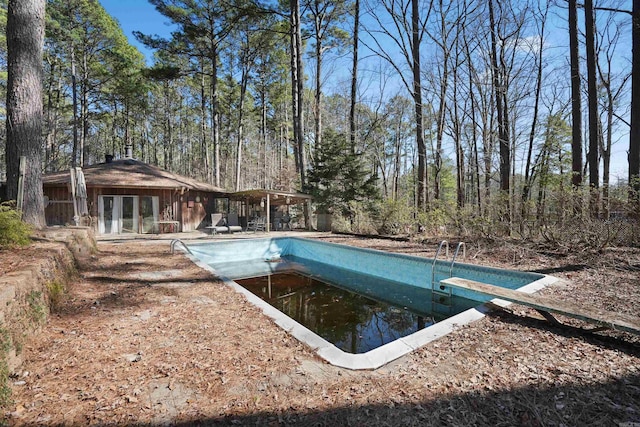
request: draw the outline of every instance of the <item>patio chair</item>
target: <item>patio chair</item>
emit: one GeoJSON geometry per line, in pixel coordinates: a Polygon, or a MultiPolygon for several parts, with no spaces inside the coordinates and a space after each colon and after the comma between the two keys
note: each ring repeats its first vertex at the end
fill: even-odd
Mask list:
{"type": "Polygon", "coordinates": [[[280,223],[283,231],[287,228],[288,228],[290,232],[292,230],[291,223],[291,217],[288,215],[290,214],[286,214],[280,219],[280,223]]]}
{"type": "Polygon", "coordinates": [[[219,233],[225,232],[229,232],[229,227],[225,225],[225,221],[222,213],[211,213],[211,225],[206,227],[205,228],[210,230],[212,235],[219,233]]]}
{"type": "Polygon", "coordinates": [[[265,231],[266,229],[266,217],[259,217],[249,222],[247,227],[247,231],[252,230],[254,231],[254,233],[258,231],[265,231]]]}
{"type": "Polygon", "coordinates": [[[272,225],[271,229],[275,231],[279,230],[281,227],[282,212],[278,211],[276,211],[271,217],[272,225]]]}
{"type": "Polygon", "coordinates": [[[238,214],[234,212],[230,212],[227,216],[227,225],[230,233],[243,231],[241,226],[239,225],[238,214]]]}

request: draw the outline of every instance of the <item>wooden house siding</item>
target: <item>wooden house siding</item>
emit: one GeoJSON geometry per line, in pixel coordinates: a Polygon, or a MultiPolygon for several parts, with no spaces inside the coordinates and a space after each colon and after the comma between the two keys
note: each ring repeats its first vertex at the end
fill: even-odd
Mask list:
{"type": "MultiPolygon", "coordinates": [[[[84,224],[90,224],[99,233],[100,196],[115,196],[117,199],[103,199],[105,203],[109,203],[108,218],[105,216],[105,226],[109,228],[108,232],[141,232],[159,231],[160,226],[172,224],[160,222],[169,221],[178,221],[180,231],[190,231],[207,226],[207,220],[214,211],[216,198],[228,198],[229,194],[224,189],[167,171],[152,165],[129,158],[84,167],[81,174],[86,188],[88,216],[81,219],[84,224]],[[143,197],[158,197],[152,200],[153,218],[149,213],[150,209],[149,202],[143,197]],[[136,210],[138,205],[138,218],[132,218],[136,210]],[[136,197],[131,207],[131,200],[126,196],[136,197]],[[121,205],[118,214],[114,214],[116,207],[121,205]],[[112,218],[117,218],[118,222],[112,222],[112,218]]],[[[48,225],[59,225],[74,224],[74,209],[70,192],[71,172],[67,170],[43,175],[43,189],[50,202],[44,211],[48,225]]]]}
{"type": "MultiPolygon", "coordinates": [[[[99,196],[135,196],[142,197],[147,196],[152,197],[156,195],[159,199],[159,208],[158,221],[165,221],[173,220],[180,222],[180,231],[192,231],[204,228],[208,223],[208,219],[213,211],[215,197],[226,197],[226,194],[220,194],[196,191],[187,191],[180,195],[180,190],[166,189],[110,188],[87,187],[87,202],[89,217],[82,220],[85,225],[90,225],[97,233],[99,216],[98,205],[99,196]]],[[[74,210],[69,189],[65,187],[53,187],[45,186],[44,193],[49,199],[49,203],[45,209],[45,214],[47,225],[74,225],[74,210]]],[[[142,219],[140,214],[138,223],[142,225],[142,219]]]]}

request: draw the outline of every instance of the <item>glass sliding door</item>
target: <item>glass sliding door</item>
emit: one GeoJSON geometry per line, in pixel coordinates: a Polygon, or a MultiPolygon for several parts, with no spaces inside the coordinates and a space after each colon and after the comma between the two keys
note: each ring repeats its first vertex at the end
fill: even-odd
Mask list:
{"type": "Polygon", "coordinates": [[[99,200],[99,208],[100,212],[99,223],[99,234],[113,234],[118,233],[118,221],[119,213],[118,215],[119,207],[116,203],[116,196],[101,196],[99,200]]]}
{"type": "Polygon", "coordinates": [[[138,196],[121,196],[121,220],[120,233],[138,233],[138,196]]]}
{"type": "Polygon", "coordinates": [[[139,210],[140,208],[140,217],[142,221],[140,233],[153,233],[155,229],[154,226],[155,222],[158,221],[159,207],[159,198],[156,196],[141,196],[139,210]]]}
{"type": "MultiPolygon", "coordinates": [[[[139,222],[140,198],[137,196],[100,196],[98,201],[99,207],[99,214],[98,233],[103,234],[139,233],[139,222]]],[[[157,197],[148,197],[151,201],[151,227],[157,219],[157,197]]],[[[146,197],[141,198],[146,200],[146,197]]]]}

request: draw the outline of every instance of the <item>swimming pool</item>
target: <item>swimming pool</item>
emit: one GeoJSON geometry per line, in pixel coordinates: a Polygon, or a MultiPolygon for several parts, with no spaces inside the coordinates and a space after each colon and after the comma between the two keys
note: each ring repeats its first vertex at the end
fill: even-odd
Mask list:
{"type": "Polygon", "coordinates": [[[439,301],[424,297],[426,290],[431,290],[432,277],[437,281],[451,276],[493,284],[531,293],[557,280],[551,276],[485,267],[456,262],[452,268],[451,261],[430,259],[407,255],[360,248],[295,237],[270,238],[233,240],[188,244],[192,260],[202,267],[211,271],[260,308],[279,325],[301,341],[313,348],[320,357],[335,365],[353,369],[375,369],[446,334],[455,327],[483,317],[486,308],[481,304],[491,299],[474,292],[461,289],[451,289],[451,296],[478,301],[478,306],[453,315],[423,329],[364,353],[356,354],[347,353],[284,314],[253,293],[239,285],[233,280],[261,276],[291,270],[292,264],[289,260],[303,260],[313,265],[327,265],[343,271],[350,271],[383,280],[388,285],[380,285],[373,279],[354,285],[354,292],[384,295],[385,299],[397,300],[403,306],[416,310],[424,309],[425,305],[444,303],[445,307],[450,306],[449,301],[439,301]]]}

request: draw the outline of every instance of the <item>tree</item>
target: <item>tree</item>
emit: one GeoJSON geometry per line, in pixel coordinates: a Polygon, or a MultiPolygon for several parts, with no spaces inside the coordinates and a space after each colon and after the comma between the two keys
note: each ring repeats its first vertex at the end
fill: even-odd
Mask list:
{"type": "Polygon", "coordinates": [[[494,91],[497,116],[499,151],[500,155],[500,190],[508,195],[510,188],[510,168],[511,160],[509,130],[509,114],[507,102],[507,94],[506,71],[504,62],[498,62],[498,44],[500,48],[500,58],[504,57],[505,44],[503,39],[498,43],[499,29],[494,10],[494,1],[500,6],[500,0],[493,0],[489,0],[489,14],[491,41],[491,49],[490,54],[492,66],[493,87],[494,91]]]}
{"type": "MultiPolygon", "coordinates": [[[[258,50],[255,60],[255,69],[250,82],[256,98],[260,112],[260,137],[262,148],[261,176],[257,183],[262,188],[276,188],[280,175],[288,171],[289,145],[289,136],[287,131],[289,127],[288,116],[289,101],[287,89],[290,85],[288,76],[289,70],[287,66],[288,61],[287,34],[283,29],[285,22],[268,18],[268,29],[259,35],[263,47],[258,50]]],[[[290,183],[288,182],[278,189],[291,190],[290,183]]]]}
{"type": "Polygon", "coordinates": [[[432,9],[432,4],[422,7],[419,0],[400,2],[393,0],[384,0],[381,6],[392,21],[393,25],[387,26],[382,15],[372,8],[369,13],[378,25],[376,29],[367,28],[367,32],[372,36],[376,48],[369,47],[391,65],[412,97],[414,104],[415,138],[418,158],[417,179],[417,208],[422,211],[426,210],[429,204],[427,156],[424,131],[424,113],[422,75],[420,47],[425,33],[425,26],[432,9]],[[403,68],[396,59],[392,49],[399,49],[400,53],[409,69],[411,77],[406,77],[403,68]],[[392,44],[385,44],[385,39],[389,40],[392,44]]]}
{"type": "Polygon", "coordinates": [[[6,151],[7,173],[7,197],[14,200],[18,195],[18,184],[20,172],[20,157],[26,157],[26,168],[24,178],[23,220],[39,228],[45,225],[41,170],[42,126],[43,115],[42,92],[43,53],[45,18],[45,0],[9,0],[7,12],[7,63],[8,67],[7,96],[7,138],[6,151]]]}
{"type": "Polygon", "coordinates": [[[353,50],[350,98],[349,121],[349,129],[352,152],[354,152],[356,148],[356,113],[358,74],[359,35],[360,19],[360,0],[354,0],[354,7],[353,11],[354,19],[352,52],[353,50]]]}
{"type": "Polygon", "coordinates": [[[305,2],[305,8],[308,12],[308,19],[311,23],[311,28],[310,35],[313,40],[313,56],[316,60],[314,105],[315,125],[314,132],[316,149],[322,145],[322,95],[323,69],[323,60],[327,51],[333,48],[339,48],[346,42],[347,36],[346,32],[342,30],[337,26],[345,20],[346,11],[346,5],[344,0],[309,0],[305,2]]]}
{"type": "Polygon", "coordinates": [[[352,153],[349,141],[346,135],[337,133],[331,129],[327,129],[323,137],[324,143],[319,148],[314,157],[313,166],[309,173],[309,188],[317,203],[320,211],[331,213],[338,213],[352,219],[355,213],[349,202],[364,203],[374,203],[378,194],[375,184],[377,177],[369,173],[363,164],[361,153],[352,153]]]}
{"type": "Polygon", "coordinates": [[[411,55],[411,66],[413,78],[412,93],[414,98],[416,131],[416,143],[418,154],[418,210],[425,210],[428,206],[428,181],[426,155],[426,148],[424,140],[423,117],[422,86],[421,75],[420,46],[423,36],[424,27],[420,23],[419,0],[411,0],[411,41],[410,45],[411,55]]]}
{"type": "Polygon", "coordinates": [[[452,54],[451,49],[458,39],[455,32],[461,17],[451,16],[454,3],[450,1],[447,5],[443,0],[439,0],[434,7],[434,13],[438,22],[435,26],[435,30],[431,31],[427,31],[427,33],[438,48],[441,53],[441,57],[438,62],[440,63],[437,86],[438,98],[438,106],[436,124],[436,141],[434,169],[434,199],[440,199],[442,187],[441,178],[442,166],[443,138],[445,130],[445,122],[447,111],[447,99],[449,86],[450,75],[453,70],[450,63],[452,54]]]}
{"type": "Polygon", "coordinates": [[[606,25],[601,27],[597,33],[596,46],[598,60],[596,64],[598,73],[599,83],[598,87],[599,91],[598,96],[602,114],[606,117],[600,119],[599,126],[600,131],[598,140],[603,167],[602,172],[602,195],[603,217],[609,219],[609,210],[610,206],[609,194],[611,159],[614,131],[620,116],[625,115],[626,111],[618,112],[621,103],[620,99],[626,89],[630,75],[626,69],[619,74],[615,72],[614,60],[619,40],[625,30],[621,22],[616,21],[616,14],[608,13],[606,25]]]}
{"type": "Polygon", "coordinates": [[[248,85],[260,53],[271,47],[270,44],[270,39],[257,30],[259,27],[265,24],[265,22],[259,22],[254,15],[247,15],[236,27],[230,35],[232,44],[237,56],[237,65],[240,71],[240,96],[237,110],[238,112],[236,139],[236,169],[235,190],[240,192],[241,184],[241,171],[242,149],[244,137],[245,103],[248,85]]]}
{"type": "MultiPolygon", "coordinates": [[[[300,184],[303,189],[306,185],[307,181],[306,174],[306,162],[304,138],[304,115],[303,111],[304,87],[304,77],[302,31],[300,9],[300,0],[290,0],[289,4],[290,8],[290,38],[291,60],[290,66],[291,70],[292,104],[294,147],[296,166],[300,179],[300,184]]],[[[305,218],[308,217],[305,210],[305,218]]]]}
{"type": "Polygon", "coordinates": [[[580,81],[579,60],[578,30],[577,17],[577,0],[569,0],[568,17],[570,45],[571,90],[572,112],[572,184],[576,189],[582,182],[582,122],[580,81]]]}
{"type": "Polygon", "coordinates": [[[184,55],[196,63],[194,69],[198,69],[197,62],[202,58],[206,58],[209,63],[210,81],[211,136],[213,147],[213,174],[210,179],[215,185],[220,186],[220,136],[218,100],[219,96],[218,83],[218,69],[222,44],[231,31],[236,22],[242,18],[243,9],[227,7],[214,0],[150,0],[157,10],[178,26],[178,31],[173,32],[171,41],[155,36],[145,35],[139,32],[133,32],[137,38],[150,47],[172,53],[184,55]]]}
{"type": "Polygon", "coordinates": [[[595,40],[595,25],[593,5],[592,0],[585,0],[584,6],[585,20],[586,57],[587,71],[587,81],[589,138],[588,164],[589,166],[589,185],[593,191],[592,195],[591,214],[598,217],[598,195],[597,191],[599,187],[599,155],[598,151],[599,145],[599,127],[597,97],[598,97],[597,88],[595,40]]]}
{"type": "MultiPolygon", "coordinates": [[[[103,153],[91,152],[98,147],[89,143],[93,126],[99,113],[106,109],[105,105],[113,101],[112,95],[116,94],[119,89],[123,90],[120,99],[125,98],[141,97],[143,87],[137,83],[139,72],[143,64],[143,57],[137,49],[130,45],[118,24],[104,9],[97,0],[50,0],[48,4],[47,41],[47,56],[51,63],[56,59],[61,70],[51,69],[48,81],[62,78],[61,84],[66,88],[70,83],[66,81],[67,75],[71,76],[70,89],[72,93],[73,118],[70,120],[73,127],[73,143],[71,161],[72,165],[86,165],[102,157],[103,153]]],[[[46,129],[55,133],[57,129],[46,129]]],[[[118,103],[125,113],[126,109],[118,103]]]]}
{"type": "Polygon", "coordinates": [[[629,184],[634,191],[632,195],[638,203],[640,200],[640,2],[634,0],[632,15],[632,75],[631,128],[629,138],[629,152],[628,156],[629,172],[629,184]]]}
{"type": "Polygon", "coordinates": [[[524,182],[522,193],[522,216],[525,217],[527,216],[528,203],[532,181],[532,159],[534,143],[538,125],[538,118],[540,107],[540,100],[542,87],[543,73],[543,57],[545,38],[545,30],[547,19],[548,8],[540,12],[539,35],[539,46],[537,47],[536,66],[537,71],[536,76],[535,93],[532,122],[529,137],[526,159],[524,182]]]}

